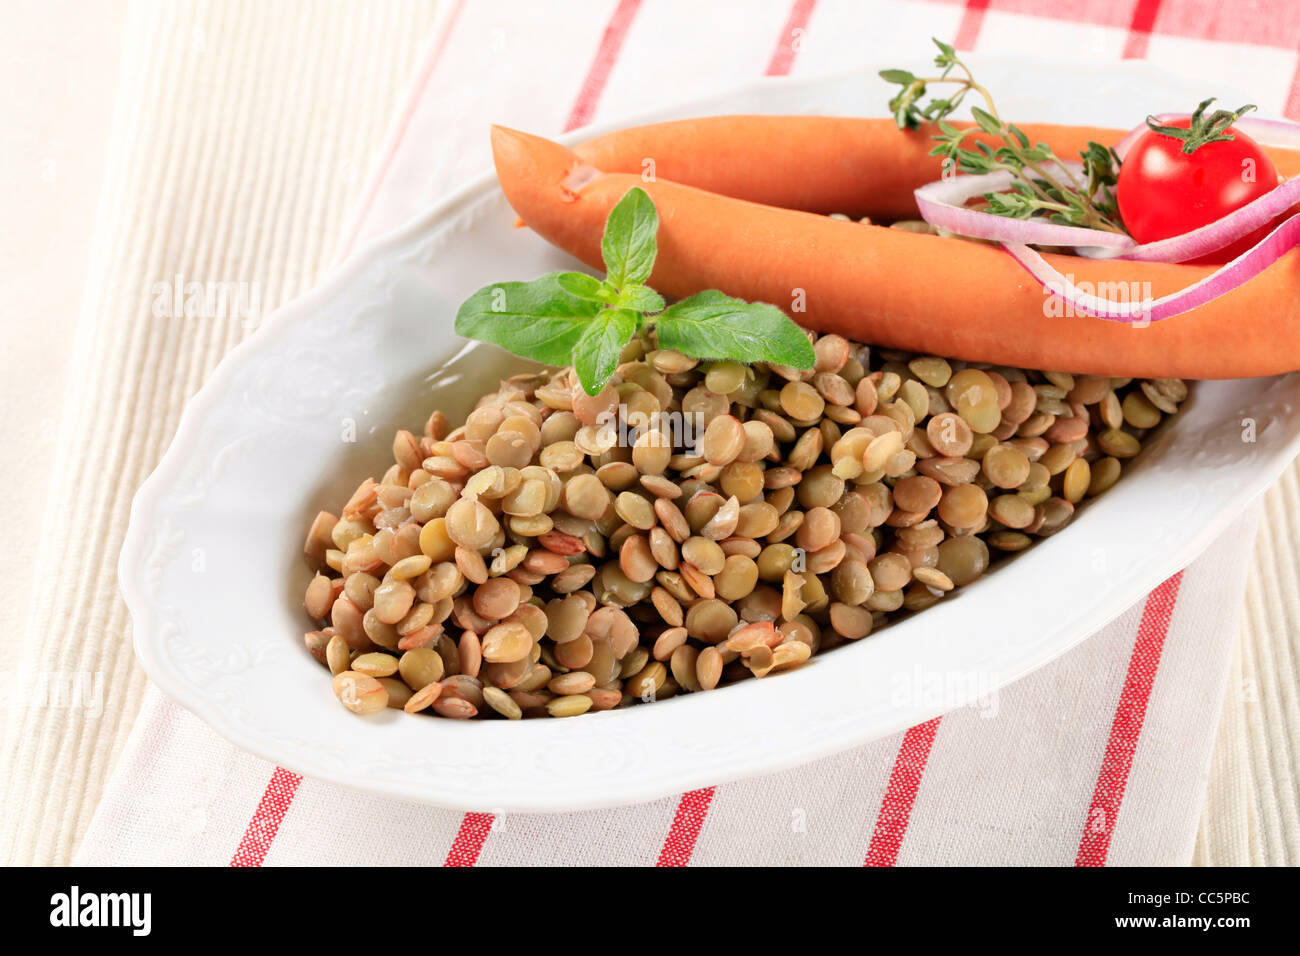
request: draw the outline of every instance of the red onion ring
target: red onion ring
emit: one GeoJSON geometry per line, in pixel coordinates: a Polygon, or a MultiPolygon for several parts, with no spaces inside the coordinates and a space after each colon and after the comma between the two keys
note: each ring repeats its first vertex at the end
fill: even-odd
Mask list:
{"type": "MultiPolygon", "coordinates": [[[[1064,226],[1038,220],[1018,220],[965,208],[964,203],[975,196],[1007,189],[1013,180],[1009,173],[999,172],[990,174],[958,177],[930,183],[914,192],[922,218],[934,226],[959,235],[1005,243],[1072,247],[1076,254],[1096,258],[1121,258],[1139,261],[1182,262],[1197,259],[1224,248],[1276,219],[1300,200],[1300,177],[1279,184],[1275,189],[1214,222],[1174,237],[1140,245],[1127,236],[1082,227],[1064,226]]],[[[1242,119],[1233,125],[1267,145],[1300,146],[1300,124],[1272,120],[1242,119]]],[[[1144,125],[1129,132],[1115,149],[1121,157],[1148,127],[1144,125]]],[[[1079,163],[1054,165],[1049,171],[1082,173],[1079,163]]],[[[1185,118],[1187,114],[1163,114],[1156,119],[1162,122],[1185,118]]]]}
{"type": "MultiPolygon", "coordinates": [[[[1068,277],[1050,265],[1031,245],[1065,246],[1084,257],[1163,262],[1185,262],[1226,247],[1277,218],[1300,201],[1300,175],[1212,223],[1168,239],[1140,245],[1127,235],[1036,220],[1019,220],[965,208],[970,198],[1008,189],[1014,179],[1008,171],[982,175],[960,176],[927,184],[914,192],[922,218],[936,227],[961,236],[996,241],[1051,294],[1069,304],[1074,311],[1112,321],[1145,324],[1181,314],[1226,294],[1259,274],[1300,243],[1300,214],[1288,218],[1251,249],[1196,283],[1159,299],[1118,303],[1080,290],[1068,277]]],[[[1232,125],[1264,145],[1300,149],[1300,123],[1243,117],[1232,125]]],[[[1145,123],[1126,134],[1114,148],[1121,159],[1148,127],[1145,123]]],[[[1049,171],[1081,174],[1081,164],[1054,164],[1049,171]]],[[[1156,118],[1160,124],[1188,118],[1190,114],[1162,114],[1156,118]]]]}
{"type": "Polygon", "coordinates": [[[966,208],[963,204],[971,198],[1009,187],[1012,175],[999,172],[990,174],[965,176],[930,183],[914,191],[921,217],[931,225],[962,236],[1000,242],[1071,247],[1077,254],[1093,258],[1120,258],[1139,261],[1182,262],[1196,259],[1226,247],[1277,218],[1300,201],[1300,176],[1292,179],[1214,222],[1168,239],[1142,244],[1125,235],[1081,227],[1059,225],[1038,220],[1019,220],[966,208]]]}
{"type": "Polygon", "coordinates": [[[1146,323],[1158,321],[1189,311],[1229,292],[1261,273],[1300,243],[1300,213],[1286,220],[1255,246],[1208,276],[1183,289],[1157,299],[1134,302],[1118,302],[1101,298],[1081,290],[1065,275],[1051,265],[1036,251],[1023,244],[1002,243],[1010,255],[1043,285],[1045,291],[1069,304],[1074,311],[1106,320],[1130,323],[1146,323]]]}
{"type": "MultiPolygon", "coordinates": [[[[929,183],[915,190],[914,195],[922,219],[934,226],[966,237],[1016,243],[1095,248],[1122,251],[1136,246],[1129,236],[1084,227],[1059,225],[1038,220],[1020,220],[965,208],[964,203],[970,199],[1009,188],[1013,180],[1009,172],[1002,171],[981,175],[964,175],[929,183]]],[[[1081,173],[1081,164],[1065,164],[1064,169],[1072,173],[1081,173]]]]}

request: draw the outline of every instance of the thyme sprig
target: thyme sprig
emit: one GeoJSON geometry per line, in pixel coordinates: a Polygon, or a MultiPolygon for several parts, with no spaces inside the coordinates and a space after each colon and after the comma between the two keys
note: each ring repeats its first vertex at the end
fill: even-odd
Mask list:
{"type": "Polygon", "coordinates": [[[933,63],[941,71],[937,76],[919,77],[904,69],[881,70],[880,77],[901,87],[888,104],[899,129],[915,129],[928,122],[938,130],[931,155],[944,157],[945,172],[954,171],[975,175],[1004,171],[1012,175],[1009,191],[985,194],[989,213],[1020,219],[1042,218],[1053,223],[1124,233],[1114,193],[1120,161],[1111,148],[1090,141],[1081,153],[1082,171],[1076,176],[1045,143],[1032,143],[1022,129],[1001,119],[990,92],[975,80],[972,72],[952,46],[934,38],[939,52],[933,63]],[[983,100],[984,108],[971,104],[969,108],[976,125],[960,129],[947,120],[972,92],[983,100]],[[930,85],[952,84],[957,88],[950,96],[926,98],[930,85]],[[997,148],[984,141],[975,141],[972,149],[964,144],[978,130],[1003,142],[997,148]]]}

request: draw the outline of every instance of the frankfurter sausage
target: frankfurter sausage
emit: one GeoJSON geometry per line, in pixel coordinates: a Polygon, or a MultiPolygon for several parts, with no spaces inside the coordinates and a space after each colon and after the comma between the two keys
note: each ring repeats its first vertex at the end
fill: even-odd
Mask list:
{"type": "MultiPolygon", "coordinates": [[[[941,158],[930,156],[933,130],[900,131],[891,119],[815,116],[725,115],[631,127],[590,140],[574,148],[579,157],[600,170],[653,176],[732,197],[790,209],[890,220],[917,216],[913,190],[942,176],[941,158]]],[[[1113,145],[1124,135],[1123,131],[1094,127],[1022,123],[1021,128],[1033,142],[1046,142],[1061,158],[1076,158],[1089,140],[1113,145]]],[[[1284,179],[1300,174],[1300,151],[1268,148],[1269,156],[1284,179]]],[[[1001,144],[994,138],[978,132],[969,138],[995,147],[1001,144]]],[[[961,129],[971,124],[953,123],[961,129]]]]}
{"type": "MultiPolygon", "coordinates": [[[[1274,374],[1300,368],[1300,252],[1293,251],[1240,288],[1191,312],[1140,329],[1086,316],[1064,317],[1053,310],[1046,292],[1002,250],[982,244],[836,220],[817,213],[769,205],[671,181],[663,164],[652,182],[635,173],[601,171],[568,148],[536,136],[494,126],[492,137],[496,171],[507,199],[526,224],[548,240],[592,266],[601,266],[600,241],[607,212],[634,185],[651,195],[660,215],[659,255],[649,283],[664,294],[680,298],[710,287],[744,299],[776,303],[802,325],[882,346],[1021,367],[1132,377],[1230,378],[1274,374]]],[[[1212,267],[1047,256],[1058,269],[1101,291],[1136,283],[1142,297],[1167,295],[1213,272],[1212,267]]],[[[869,195],[861,209],[889,208],[885,188],[873,186],[872,170],[885,168],[890,186],[933,178],[931,165],[908,174],[922,143],[904,148],[904,160],[897,159],[898,146],[877,136],[857,186],[869,195]]],[[[800,190],[785,177],[819,178],[823,171],[817,164],[764,173],[751,154],[757,185],[732,191],[793,201],[800,190]]],[[[683,174],[724,188],[745,178],[745,164],[734,141],[722,160],[725,173],[710,171],[701,160],[683,174]]],[[[820,203],[846,196],[853,177],[842,171],[825,177],[835,183],[820,194],[820,203]]]]}

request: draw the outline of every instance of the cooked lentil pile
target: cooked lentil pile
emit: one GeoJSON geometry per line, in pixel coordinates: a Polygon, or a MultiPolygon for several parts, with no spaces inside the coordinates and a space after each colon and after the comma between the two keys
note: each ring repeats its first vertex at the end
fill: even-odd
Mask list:
{"type": "Polygon", "coordinates": [[[392,445],[395,462],[379,480],[364,480],[337,516],[320,511],[307,534],[305,551],[317,573],[306,588],[305,608],[318,627],[304,635],[309,652],[332,671],[334,692],[348,709],[363,715],[391,707],[453,718],[571,716],[690,693],[799,667],[817,652],[866,637],[898,613],[925,609],[984,574],[995,552],[1018,552],[1067,525],[1080,502],[1111,488],[1147,432],[1176,411],[1188,392],[1181,380],[1142,381],[978,365],[861,346],[836,335],[815,336],[816,367],[808,371],[698,360],[656,347],[649,331],[630,342],[611,384],[595,397],[583,393],[570,370],[512,377],[453,430],[442,413],[433,411],[421,435],[399,430],[392,445]]]}

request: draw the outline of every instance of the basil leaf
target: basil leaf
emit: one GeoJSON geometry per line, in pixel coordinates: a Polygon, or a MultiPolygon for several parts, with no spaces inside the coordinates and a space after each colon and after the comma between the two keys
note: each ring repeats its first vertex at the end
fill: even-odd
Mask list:
{"type": "Polygon", "coordinates": [[[604,388],[616,369],[621,351],[637,330],[639,317],[634,311],[623,309],[606,309],[586,325],[581,336],[572,348],[572,363],[582,386],[588,395],[596,395],[604,388]]]}
{"type": "Polygon", "coordinates": [[[455,321],[455,330],[458,335],[495,344],[513,353],[545,364],[560,366],[569,364],[572,349],[591,320],[602,308],[600,303],[575,296],[561,285],[558,273],[551,273],[530,282],[506,282],[486,286],[475,293],[460,306],[455,321]]]}
{"type": "Polygon", "coordinates": [[[658,312],[664,309],[666,303],[662,296],[647,286],[639,284],[632,284],[624,286],[616,301],[618,306],[641,312],[658,312]]]}
{"type": "Polygon", "coordinates": [[[585,273],[571,272],[561,272],[556,274],[557,283],[566,291],[580,298],[599,301],[603,283],[598,279],[585,273]]]}
{"type": "Polygon", "coordinates": [[[732,359],[744,362],[766,361],[801,369],[813,367],[815,358],[812,346],[804,332],[777,307],[766,303],[749,303],[710,289],[676,303],[655,318],[660,348],[673,349],[698,358],[713,359],[732,359]]]}
{"type": "Polygon", "coordinates": [[[619,288],[630,283],[643,283],[651,273],[657,253],[657,232],[659,220],[654,204],[646,192],[639,187],[632,187],[611,210],[607,219],[601,245],[608,281],[619,288]]]}

